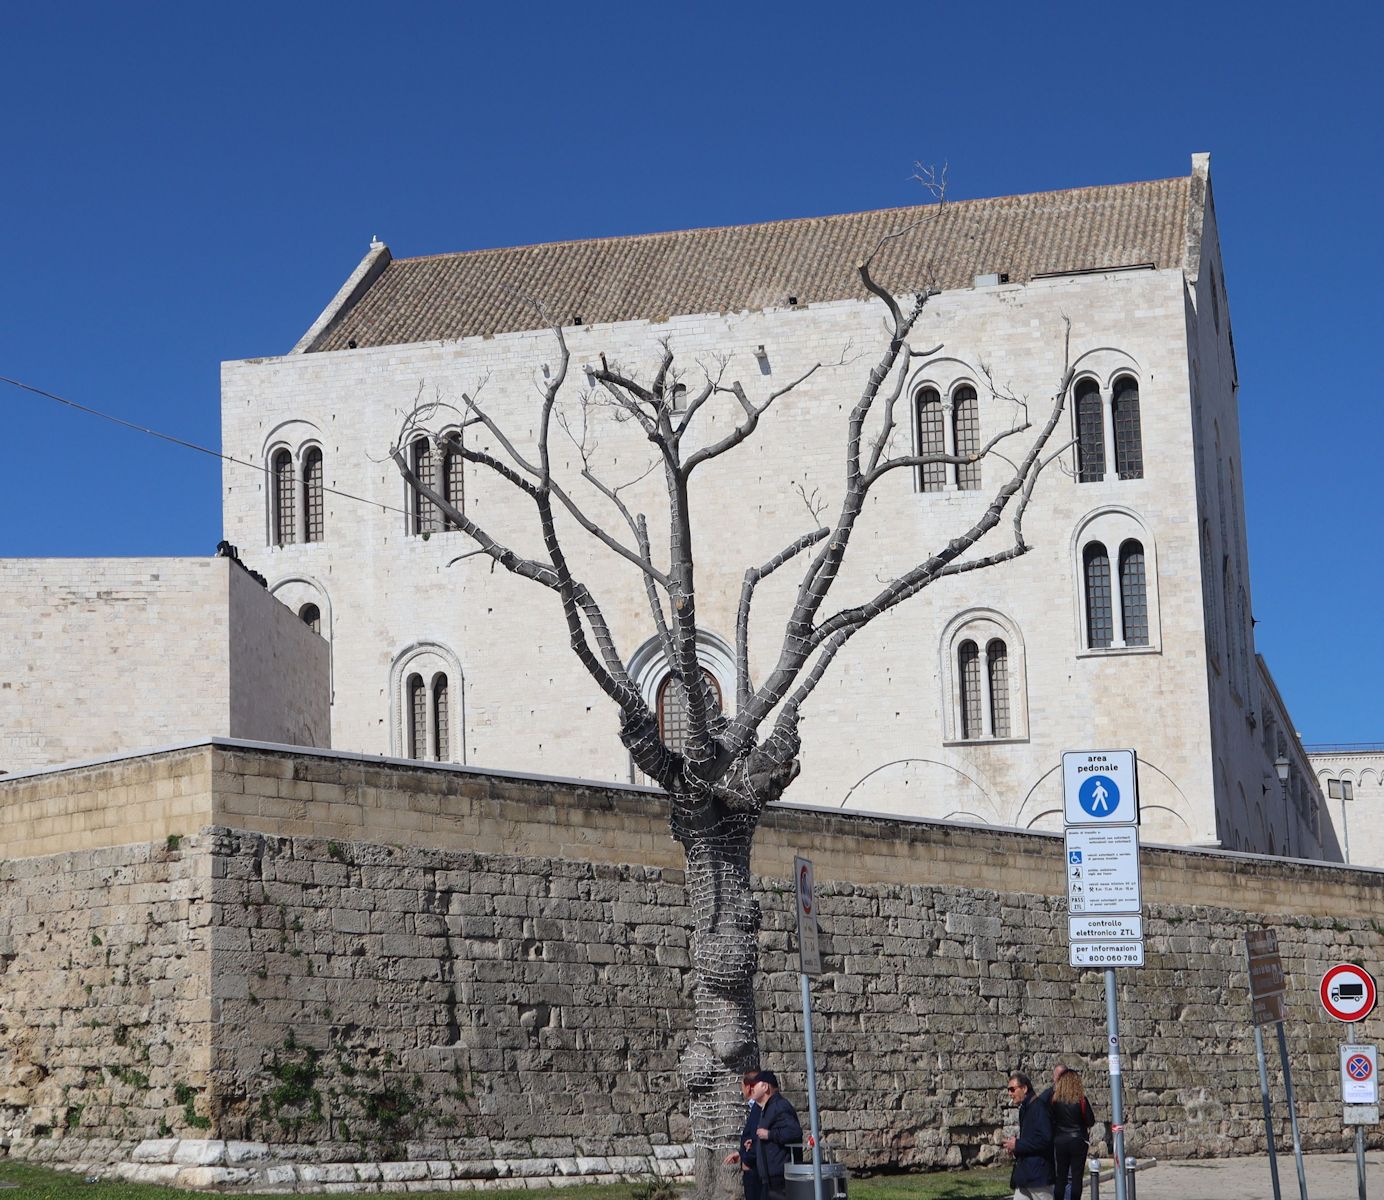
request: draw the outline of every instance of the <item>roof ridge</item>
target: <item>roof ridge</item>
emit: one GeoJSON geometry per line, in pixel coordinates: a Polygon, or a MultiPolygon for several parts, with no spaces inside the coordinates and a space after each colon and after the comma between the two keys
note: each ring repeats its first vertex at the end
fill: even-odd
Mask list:
{"type": "Polygon", "coordinates": [[[1191,176],[1173,176],[1149,180],[1139,180],[1113,184],[1098,184],[1036,192],[972,198],[936,204],[903,205],[802,216],[773,218],[765,221],[657,230],[632,234],[618,234],[474,248],[468,250],[446,251],[423,255],[394,257],[391,264],[411,264],[455,258],[507,253],[518,251],[620,242],[630,244],[650,240],[697,236],[732,231],[743,231],[855,218],[865,218],[889,214],[940,212],[950,208],[997,204],[1005,201],[1028,200],[1086,192],[1111,191],[1190,181],[1191,176]]]}

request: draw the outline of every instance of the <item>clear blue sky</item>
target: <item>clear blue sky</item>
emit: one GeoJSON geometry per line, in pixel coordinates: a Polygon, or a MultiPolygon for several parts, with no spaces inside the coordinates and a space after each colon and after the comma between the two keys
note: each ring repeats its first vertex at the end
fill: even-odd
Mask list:
{"type": "MultiPolygon", "coordinates": [[[[399,256],[915,203],[913,161],[949,161],[954,198],[1184,175],[1193,151],[1210,150],[1239,362],[1254,609],[1260,643],[1307,741],[1384,739],[1381,521],[1377,347],[1381,336],[1381,5],[685,4],[21,3],[9,0],[0,50],[0,372],[205,444],[218,445],[218,363],[287,351],[378,234],[399,256]]],[[[220,537],[219,464],[0,387],[0,554],[206,554],[220,537]]]]}

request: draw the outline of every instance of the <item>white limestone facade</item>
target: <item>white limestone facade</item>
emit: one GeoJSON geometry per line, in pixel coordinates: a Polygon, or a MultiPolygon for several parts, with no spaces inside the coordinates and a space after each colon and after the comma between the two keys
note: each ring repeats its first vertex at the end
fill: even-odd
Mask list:
{"type": "Polygon", "coordinates": [[[1384,867],[1384,767],[1384,743],[1365,744],[1312,745],[1307,747],[1310,766],[1341,843],[1343,860],[1357,866],[1384,867]]]}
{"type": "Polygon", "coordinates": [[[208,736],[221,736],[325,748],[331,746],[327,644],[273,599],[245,568],[229,558],[128,558],[0,559],[0,772],[8,773],[126,753],[208,736]]]}
{"type": "MultiPolygon", "coordinates": [[[[1190,181],[1185,252],[1174,265],[1126,263],[946,289],[929,302],[912,344],[937,349],[911,362],[896,447],[905,453],[920,435],[913,405],[931,387],[948,403],[965,387],[977,392],[980,443],[1015,423],[1020,396],[1038,426],[1063,374],[1067,321],[1076,380],[1051,447],[1067,446],[1042,476],[1024,525],[1031,552],[1008,564],[937,582],[854,637],[803,714],[803,772],[789,794],[797,802],[1023,827],[1060,827],[1059,756],[1066,749],[1121,746],[1138,751],[1145,834],[1149,840],[1338,858],[1328,826],[1308,809],[1291,832],[1255,805],[1274,769],[1261,732],[1263,693],[1253,644],[1233,348],[1205,157],[1198,155],[1190,181]],[[1112,645],[1092,645],[1085,553],[1099,541],[1118,578],[1121,549],[1136,542],[1143,554],[1148,634],[1124,645],[1116,578],[1112,645]],[[1074,393],[1089,381],[1103,399],[1107,472],[1079,480],[1074,393]],[[1137,385],[1141,472],[1116,471],[1111,397],[1125,380],[1137,385]],[[1007,668],[997,684],[985,667],[981,724],[962,715],[965,646],[977,646],[982,659],[1002,641],[1007,668]],[[1007,721],[999,718],[992,687],[1003,689],[1007,721]]],[[[555,596],[494,568],[460,532],[416,533],[412,499],[388,455],[405,414],[421,399],[441,402],[434,428],[459,425],[463,394],[475,397],[525,452],[533,448],[540,384],[559,364],[556,336],[545,328],[324,349],[312,340],[333,323],[331,308],[291,354],[223,364],[223,451],[264,470],[225,467],[225,534],[295,613],[313,605],[331,650],[333,743],[337,748],[603,780],[631,780],[614,709],[572,655],[555,596]],[[322,456],[320,537],[304,541],[304,471],[315,452],[322,456]],[[278,527],[275,471],[286,464],[296,507],[291,541],[278,527]]],[[[744,573],[814,526],[800,493],[820,495],[833,513],[841,494],[847,416],[884,344],[882,306],[863,297],[751,305],[737,310],[563,325],[572,360],[560,407],[576,429],[586,366],[600,357],[650,374],[666,339],[696,393],[699,365],[720,360],[756,401],[820,363],[827,364],[769,410],[751,441],[698,471],[692,494],[705,665],[732,707],[734,621],[744,573]]],[[[982,463],[979,489],[959,489],[953,467],[941,491],[924,490],[915,470],[898,469],[879,486],[858,526],[831,607],[858,602],[953,538],[987,506],[1008,470],[995,456],[982,463]]],[[[621,652],[652,699],[665,676],[637,571],[566,521],[568,556],[604,608],[621,652]]],[[[542,551],[531,502],[468,464],[463,478],[467,516],[526,555],[542,551]]],[[[751,626],[751,674],[760,679],[776,658],[798,569],[792,563],[760,586],[751,626]]],[[[610,485],[637,479],[651,463],[649,443],[598,412],[593,465],[610,485]]],[[[561,432],[553,440],[557,469],[587,510],[618,531],[618,514],[579,479],[581,458],[561,432]]],[[[667,523],[657,472],[622,493],[658,533],[667,523]]],[[[697,415],[705,441],[725,435],[741,411],[714,400],[697,415]]],[[[377,246],[333,305],[349,307],[381,276],[377,246]]],[[[983,554],[1007,545],[1007,520],[976,548],[983,554]]],[[[463,432],[469,446],[501,452],[475,424],[463,432]]]]}

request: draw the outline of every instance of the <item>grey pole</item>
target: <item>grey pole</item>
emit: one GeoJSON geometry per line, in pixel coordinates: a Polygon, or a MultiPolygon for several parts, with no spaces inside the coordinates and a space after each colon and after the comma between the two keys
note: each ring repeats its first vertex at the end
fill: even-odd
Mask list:
{"type": "Polygon", "coordinates": [[[1364,1127],[1357,1124],[1355,1136],[1358,1194],[1358,1200],[1366,1200],[1366,1172],[1364,1127]]]}
{"type": "Polygon", "coordinates": [[[1112,1150],[1114,1169],[1113,1179],[1116,1200],[1127,1200],[1125,1169],[1124,1123],[1116,984],[1116,976],[1114,968],[1107,967],[1104,972],[1106,997],[1112,1120],[1112,1150]]]}
{"type": "Polygon", "coordinates": [[[815,1200],[823,1200],[823,1185],[821,1165],[822,1153],[820,1142],[817,1097],[815,1083],[815,1057],[811,1018],[810,982],[807,973],[800,974],[804,1024],[804,1037],[806,1057],[809,1108],[815,1200]]]}
{"type": "Polygon", "coordinates": [[[1266,1132],[1266,1137],[1274,1200],[1281,1200],[1280,1182],[1276,1157],[1275,1132],[1273,1124],[1272,1111],[1262,1026],[1255,1024],[1254,1033],[1266,1132]]]}
{"type": "Polygon", "coordinates": [[[1293,1088],[1283,1021],[1277,1021],[1276,1025],[1288,1107],[1301,1200],[1309,1200],[1306,1182],[1303,1155],[1295,1105],[1295,1096],[1293,1088]]]}

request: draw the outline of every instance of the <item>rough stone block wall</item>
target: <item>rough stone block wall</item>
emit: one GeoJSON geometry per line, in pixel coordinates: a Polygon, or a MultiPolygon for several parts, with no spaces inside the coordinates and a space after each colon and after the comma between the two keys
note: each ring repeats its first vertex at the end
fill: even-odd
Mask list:
{"type": "MultiPolygon", "coordinates": [[[[184,1182],[293,1185],[434,1179],[469,1186],[491,1179],[680,1169],[687,1130],[676,1059],[691,1018],[683,879],[655,797],[620,789],[220,745],[0,784],[0,834],[16,810],[55,828],[70,821],[73,850],[6,863],[0,871],[0,1114],[14,1154],[73,1162],[134,1161],[147,1178],[184,1182]],[[197,835],[120,848],[89,848],[92,834],[121,835],[109,797],[131,802],[179,774],[214,781],[197,835]],[[387,809],[430,819],[384,833],[387,809]]],[[[1085,1071],[1097,1112],[1108,1118],[1102,980],[1067,967],[1060,840],[1046,835],[777,809],[766,814],[754,856],[761,909],[761,1047],[802,1110],[807,1108],[788,863],[795,847],[816,860],[827,970],[813,986],[823,1128],[854,1167],[953,1165],[994,1159],[996,1134],[1013,1122],[1001,1089],[1011,1068],[1043,1078],[1058,1059],[1085,1071]]],[[[1130,1149],[1146,1155],[1257,1153],[1263,1138],[1243,957],[1245,928],[1276,926],[1290,982],[1290,1043],[1305,1143],[1313,1149],[1342,1148],[1336,1045],[1380,1039],[1380,1016],[1349,1029],[1328,1019],[1315,1001],[1315,980],[1335,960],[1377,963],[1384,948],[1379,872],[1149,847],[1144,866],[1149,965],[1119,973],[1130,1149]]]]}
{"type": "Polygon", "coordinates": [[[162,1132],[205,1138],[208,1127],[205,1096],[211,1064],[211,859],[206,839],[170,837],[164,841],[0,862],[0,1134],[14,1132],[33,1139],[74,1139],[98,1159],[162,1132]]]}

